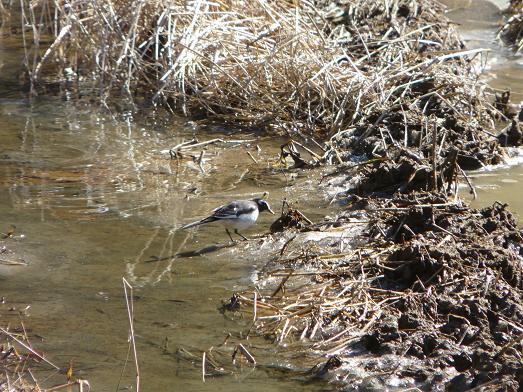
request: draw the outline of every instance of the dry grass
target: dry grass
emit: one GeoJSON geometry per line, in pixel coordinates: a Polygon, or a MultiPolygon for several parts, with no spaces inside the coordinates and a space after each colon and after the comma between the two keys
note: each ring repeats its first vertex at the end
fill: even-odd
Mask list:
{"type": "Polygon", "coordinates": [[[498,36],[506,45],[513,47],[516,52],[519,52],[523,50],[523,1],[519,0],[511,0],[509,9],[506,11],[511,15],[507,21],[502,27],[499,31],[498,36]]]}
{"type": "MultiPolygon", "coordinates": [[[[285,245],[260,273],[256,289],[237,293],[225,308],[230,311],[243,312],[253,323],[246,336],[258,334],[270,339],[284,350],[299,351],[305,356],[317,356],[319,363],[330,358],[324,366],[316,367],[313,372],[323,373],[339,368],[338,378],[353,377],[352,370],[359,358],[364,363],[366,376],[383,374],[383,366],[369,360],[369,356],[396,355],[397,362],[410,358],[419,362],[413,367],[404,363],[391,366],[390,375],[408,378],[414,374],[423,391],[444,383],[426,378],[437,367],[465,373],[466,381],[481,380],[479,373],[489,374],[499,385],[517,385],[521,363],[509,360],[510,356],[520,357],[515,347],[521,344],[521,297],[523,293],[523,276],[519,252],[523,231],[518,231],[510,213],[499,203],[479,211],[471,210],[459,201],[437,204],[435,195],[419,194],[388,200],[368,200],[367,212],[372,223],[358,236],[346,234],[351,246],[343,243],[335,234],[359,224],[348,213],[336,221],[323,223],[315,228],[333,235],[327,242],[285,245]],[[462,369],[459,360],[468,361],[473,352],[489,352],[473,370],[468,363],[462,369]],[[483,226],[494,217],[496,222],[494,231],[487,233],[483,226]],[[497,333],[504,323],[511,325],[503,336],[497,333]]],[[[464,386],[450,377],[443,382],[464,386]]],[[[361,217],[362,212],[355,207],[356,216],[361,217]]]]}
{"type": "Polygon", "coordinates": [[[106,1],[76,0],[56,8],[47,0],[41,0],[32,7],[26,4],[25,21],[34,28],[35,43],[33,50],[39,51],[46,33],[54,36],[54,43],[38,56],[27,54],[33,83],[55,76],[57,67],[60,75],[94,81],[103,100],[123,94],[135,100],[150,99],[187,115],[202,113],[240,124],[331,135],[359,124],[366,124],[375,113],[386,111],[413,95],[412,103],[428,92],[424,86],[429,84],[433,95],[446,94],[449,106],[466,107],[465,116],[472,115],[477,102],[484,100],[473,73],[469,73],[469,59],[479,52],[460,52],[462,46],[452,27],[440,17],[442,8],[432,1],[372,1],[356,0],[346,5],[317,1],[242,1],[234,0],[212,1],[106,1]]]}
{"type": "MultiPolygon", "coordinates": [[[[1,369],[0,376],[0,392],[25,392],[41,390],[42,386],[35,376],[35,371],[46,369],[51,369],[55,372],[61,370],[56,365],[46,358],[44,354],[34,349],[26,332],[23,323],[19,331],[5,329],[0,327],[0,365],[1,369]]],[[[73,379],[73,369],[71,364],[67,372],[67,382],[46,388],[46,391],[90,391],[90,385],[88,381],[80,379],[73,379]]]]}
{"type": "Polygon", "coordinates": [[[40,354],[32,349],[27,350],[26,348],[31,346],[25,330],[15,332],[0,328],[0,335],[1,339],[0,350],[0,365],[3,369],[0,373],[0,391],[11,392],[31,391],[36,389],[38,385],[33,376],[32,369],[38,366],[38,362],[41,361],[40,354]]]}

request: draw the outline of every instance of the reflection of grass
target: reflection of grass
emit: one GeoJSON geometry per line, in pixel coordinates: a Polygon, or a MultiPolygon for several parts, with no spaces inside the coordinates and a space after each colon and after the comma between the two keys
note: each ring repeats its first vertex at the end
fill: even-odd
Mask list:
{"type": "Polygon", "coordinates": [[[182,238],[177,237],[175,232],[171,232],[163,239],[161,228],[158,228],[152,232],[150,236],[134,259],[127,262],[126,267],[126,280],[135,287],[139,287],[149,284],[155,285],[159,283],[164,279],[170,279],[174,262],[176,261],[177,255],[185,245],[189,237],[188,233],[182,238]],[[160,244],[160,253],[153,256],[147,254],[154,248],[160,244]],[[151,263],[155,267],[150,269],[151,263]]]}
{"type": "MultiPolygon", "coordinates": [[[[4,5],[2,1],[0,1],[0,28],[3,27],[4,23],[9,19],[10,14],[8,10],[4,5]]],[[[1,68],[1,63],[0,66],[1,68]]]]}

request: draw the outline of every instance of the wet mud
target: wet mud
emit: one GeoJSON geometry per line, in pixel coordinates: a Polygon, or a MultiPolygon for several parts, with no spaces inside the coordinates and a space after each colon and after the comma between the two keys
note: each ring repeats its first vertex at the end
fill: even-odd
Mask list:
{"type": "Polygon", "coordinates": [[[506,45],[511,48],[516,52],[520,52],[523,48],[523,2],[520,0],[510,0],[510,5],[506,11],[505,9],[506,18],[505,22],[498,32],[498,38],[506,45]]]}
{"type": "MultiPolygon", "coordinates": [[[[248,291],[238,293],[228,311],[250,313],[256,308],[254,327],[257,333],[278,344],[285,342],[309,356],[317,355],[318,363],[308,373],[312,379],[326,379],[346,391],[365,391],[415,387],[424,390],[520,390],[523,380],[521,349],[523,326],[523,231],[519,228],[507,205],[499,202],[482,209],[471,209],[459,196],[460,183],[475,193],[466,171],[504,163],[522,143],[520,110],[510,110],[510,94],[483,96],[465,87],[473,79],[472,60],[445,58],[442,67],[403,80],[404,89],[396,89],[398,103],[365,113],[353,127],[332,135],[320,163],[337,163],[337,167],[324,176],[324,188],[338,187],[335,198],[346,210],[342,213],[312,225],[302,222],[297,211],[290,206],[272,227],[274,246],[281,248],[260,272],[257,299],[248,291]]],[[[339,2],[329,4],[331,11],[327,17],[334,26],[342,25],[355,34],[376,34],[380,26],[390,26],[390,15],[371,5],[357,10],[339,2]],[[367,17],[359,32],[353,20],[358,11],[367,17]]],[[[394,21],[406,26],[421,19],[435,21],[436,15],[422,5],[414,11],[406,2],[398,2],[394,21]],[[411,18],[413,10],[420,19],[411,18]]],[[[308,170],[301,155],[297,158],[289,152],[295,163],[293,170],[308,170]]],[[[428,34],[435,40],[446,29],[444,22],[428,34]]],[[[449,40],[449,49],[463,49],[459,40],[449,40]]],[[[417,55],[430,56],[431,48],[418,47],[417,55]]],[[[363,53],[373,48],[355,45],[350,48],[363,53]]]]}
{"type": "Polygon", "coordinates": [[[480,210],[474,210],[462,205],[429,206],[438,202],[433,195],[414,194],[407,198],[392,199],[383,207],[393,209],[380,214],[384,224],[381,230],[372,229],[368,234],[376,245],[388,249],[387,261],[383,265],[383,277],[375,284],[400,292],[424,293],[422,296],[408,295],[394,303],[378,320],[373,332],[361,337],[365,347],[375,354],[401,354],[422,360],[417,368],[403,369],[401,375],[414,375],[414,379],[427,389],[433,382],[431,368],[451,369],[458,373],[444,384],[447,390],[459,391],[477,387],[487,383],[498,386],[504,385],[507,390],[516,390],[523,380],[523,373],[519,350],[511,346],[518,342],[523,315],[521,307],[523,291],[522,277],[523,231],[518,228],[506,205],[498,203],[480,210]],[[394,208],[406,208],[406,211],[394,211],[394,208]],[[415,207],[421,203],[428,206],[415,207]]]}
{"type": "MultiPolygon", "coordinates": [[[[346,391],[382,390],[398,386],[434,390],[464,391],[473,389],[517,391],[523,380],[520,345],[523,320],[523,230],[519,228],[506,205],[500,203],[478,210],[469,207],[459,200],[451,200],[443,193],[412,192],[392,196],[386,200],[377,196],[354,197],[347,210],[337,217],[304,227],[296,227],[279,243],[281,248],[260,272],[259,297],[254,306],[251,290],[238,293],[222,308],[225,313],[252,313],[253,306],[257,307],[258,321],[254,323],[256,332],[273,342],[288,341],[289,348],[280,348],[280,354],[301,349],[305,357],[316,357],[319,363],[307,372],[308,378],[328,380],[346,391]],[[350,247],[342,238],[350,238],[350,247]]],[[[296,212],[291,208],[283,216],[292,216],[296,212]]]]}

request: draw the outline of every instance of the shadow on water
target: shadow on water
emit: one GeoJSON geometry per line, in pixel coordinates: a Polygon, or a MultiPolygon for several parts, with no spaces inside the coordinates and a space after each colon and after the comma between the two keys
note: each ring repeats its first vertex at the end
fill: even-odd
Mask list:
{"type": "MultiPolygon", "coordinates": [[[[18,308],[27,314],[33,344],[63,369],[73,360],[76,377],[88,379],[95,391],[114,391],[128,354],[127,315],[122,286],[122,276],[134,286],[135,326],[140,363],[142,391],[185,390],[189,391],[242,390],[263,391],[312,390],[301,382],[262,368],[239,367],[229,376],[201,379],[201,364],[178,358],[176,354],[181,347],[199,353],[223,341],[230,332],[239,333],[244,327],[244,321],[225,319],[218,309],[222,299],[231,297],[233,292],[252,284],[257,262],[248,252],[254,244],[231,244],[223,230],[207,227],[194,232],[170,232],[169,228],[208,212],[231,199],[248,198],[269,191],[276,204],[284,197],[302,202],[303,206],[321,205],[321,196],[311,191],[317,180],[309,175],[284,172],[274,167],[281,140],[246,134],[236,135],[213,128],[202,131],[197,124],[170,117],[168,121],[151,113],[141,118],[133,118],[125,113],[114,116],[76,98],[43,96],[29,100],[13,92],[23,55],[19,46],[0,37],[0,60],[4,65],[0,77],[0,86],[8,86],[9,94],[0,93],[0,233],[15,225],[17,234],[0,242],[26,265],[0,265],[1,296],[5,301],[0,310],[1,319],[18,321],[18,308]],[[166,149],[193,138],[203,140],[231,137],[256,140],[235,145],[208,145],[200,165],[188,154],[180,160],[171,160],[166,149]]],[[[271,222],[263,216],[249,234],[266,231],[271,222]]],[[[257,359],[260,363],[276,365],[272,349],[257,359]]],[[[50,384],[64,382],[65,375],[40,375],[50,384]]],[[[121,386],[131,389],[135,381],[129,369],[121,386]]]]}
{"type": "Polygon", "coordinates": [[[170,256],[159,258],[154,256],[149,259],[143,261],[145,262],[156,262],[170,260],[176,258],[187,258],[191,257],[200,256],[212,253],[222,249],[233,247],[237,244],[233,243],[229,243],[227,244],[222,244],[206,246],[200,249],[182,252],[179,252],[170,256]]]}
{"type": "MultiPolygon", "coordinates": [[[[27,266],[3,266],[0,271],[1,295],[6,299],[2,319],[14,320],[18,317],[12,309],[25,309],[35,338],[34,344],[62,367],[74,360],[77,377],[88,378],[95,391],[114,391],[127,356],[127,317],[121,282],[123,276],[135,287],[135,324],[144,391],[245,391],[312,390],[316,388],[271,367],[280,369],[272,345],[258,361],[263,369],[239,366],[232,375],[201,380],[201,362],[181,360],[176,354],[178,349],[205,350],[223,341],[228,334],[241,332],[247,321],[226,319],[217,309],[222,299],[231,297],[234,291],[252,285],[257,267],[267,260],[257,260],[250,252],[259,242],[231,244],[223,231],[205,227],[195,233],[171,232],[167,229],[197,216],[203,216],[215,207],[235,198],[244,198],[270,191],[270,201],[277,205],[284,197],[299,203],[309,217],[325,213],[321,207],[327,204],[317,190],[315,172],[282,172],[273,166],[281,141],[272,137],[232,146],[214,145],[206,148],[201,167],[189,156],[177,162],[161,151],[193,138],[207,140],[231,133],[214,129],[203,132],[195,123],[170,118],[168,122],[151,114],[138,119],[123,115],[111,116],[80,100],[45,96],[30,101],[13,92],[23,55],[19,45],[0,37],[0,62],[4,64],[0,77],[0,86],[8,86],[8,94],[0,93],[0,232],[5,232],[12,223],[21,235],[2,240],[27,266]],[[257,158],[255,163],[246,152],[257,158]]],[[[498,199],[520,198],[522,178],[520,169],[510,168],[500,179],[486,178],[486,183],[500,182],[498,199]]],[[[260,217],[259,223],[249,234],[266,231],[270,224],[269,217],[260,217]]],[[[122,386],[131,389],[135,379],[129,373],[122,386]]],[[[513,199],[515,210],[523,211],[523,206],[513,199]]],[[[512,69],[512,75],[522,75],[518,69],[512,69]]],[[[254,135],[248,134],[240,136],[251,140],[254,135]]]]}

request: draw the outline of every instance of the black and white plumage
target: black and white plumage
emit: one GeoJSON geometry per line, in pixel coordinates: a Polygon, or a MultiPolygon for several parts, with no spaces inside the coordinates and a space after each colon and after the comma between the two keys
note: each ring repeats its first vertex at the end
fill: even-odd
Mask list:
{"type": "Polygon", "coordinates": [[[211,215],[203,219],[188,224],[181,227],[183,229],[191,228],[192,227],[213,222],[218,222],[224,225],[227,233],[233,242],[229,229],[233,229],[235,233],[245,240],[248,239],[237,231],[239,230],[243,230],[255,224],[258,218],[260,212],[267,211],[274,214],[268,202],[261,198],[255,198],[251,200],[236,200],[216,208],[211,215]]]}

